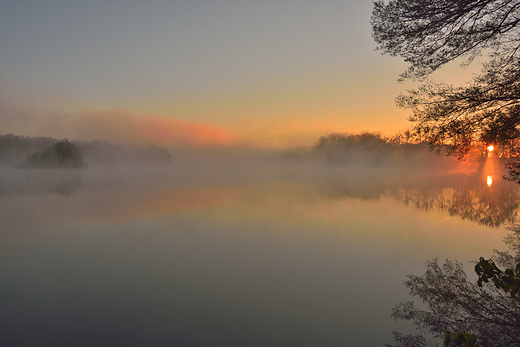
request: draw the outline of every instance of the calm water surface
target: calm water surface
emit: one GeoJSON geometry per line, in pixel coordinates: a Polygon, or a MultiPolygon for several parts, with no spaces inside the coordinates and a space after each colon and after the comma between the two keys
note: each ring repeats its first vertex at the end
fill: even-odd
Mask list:
{"type": "Polygon", "coordinates": [[[480,175],[438,175],[348,171],[344,167],[327,170],[301,170],[293,168],[263,169],[258,167],[243,169],[104,169],[100,168],[81,171],[48,171],[4,170],[0,193],[0,346],[378,346],[392,342],[392,330],[411,332],[409,325],[394,322],[390,316],[392,306],[410,299],[403,284],[408,274],[423,274],[426,260],[436,257],[454,259],[463,263],[470,275],[473,265],[468,261],[491,255],[493,249],[504,249],[504,225],[515,219],[520,196],[515,187],[496,179],[490,188],[480,175]]]}

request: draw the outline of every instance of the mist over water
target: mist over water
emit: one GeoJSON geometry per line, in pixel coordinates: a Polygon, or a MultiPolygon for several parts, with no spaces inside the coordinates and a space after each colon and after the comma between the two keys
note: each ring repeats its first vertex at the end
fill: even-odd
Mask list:
{"type": "Polygon", "coordinates": [[[392,341],[391,330],[412,331],[409,325],[394,322],[389,315],[394,304],[408,299],[403,283],[409,273],[423,273],[425,261],[434,257],[455,259],[465,264],[497,249],[503,249],[504,225],[516,220],[520,197],[517,187],[496,177],[488,188],[484,169],[461,175],[456,168],[434,172],[428,169],[392,166],[327,163],[314,160],[289,160],[275,152],[236,150],[232,152],[215,149],[211,152],[171,152],[171,163],[153,164],[90,165],[85,169],[22,169],[14,167],[1,169],[0,189],[0,296],[4,304],[0,316],[0,345],[29,346],[41,345],[152,346],[174,345],[187,346],[378,346],[392,341]]]}

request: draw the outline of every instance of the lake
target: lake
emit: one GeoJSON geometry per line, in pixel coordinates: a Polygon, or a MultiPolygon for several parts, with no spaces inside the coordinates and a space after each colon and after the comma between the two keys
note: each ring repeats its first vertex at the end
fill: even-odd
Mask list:
{"type": "Polygon", "coordinates": [[[414,331],[408,322],[395,322],[390,316],[393,306],[410,298],[403,284],[408,274],[423,274],[426,260],[448,258],[463,263],[469,276],[474,276],[472,261],[492,254],[493,249],[506,250],[503,239],[507,232],[503,227],[515,220],[520,200],[518,188],[495,175],[491,184],[482,172],[469,175],[458,173],[405,172],[397,168],[369,170],[342,167],[320,168],[292,165],[237,165],[140,168],[91,168],[83,170],[32,170],[4,169],[0,190],[0,346],[378,346],[393,342],[391,330],[414,331]]]}

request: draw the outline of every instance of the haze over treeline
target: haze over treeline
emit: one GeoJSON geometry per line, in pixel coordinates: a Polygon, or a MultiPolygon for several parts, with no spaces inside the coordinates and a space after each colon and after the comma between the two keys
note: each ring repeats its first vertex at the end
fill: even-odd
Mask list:
{"type": "MultiPolygon", "coordinates": [[[[281,157],[297,161],[318,161],[330,164],[349,164],[366,167],[386,167],[419,168],[438,170],[453,169],[457,164],[457,160],[452,157],[447,157],[445,149],[441,149],[435,154],[427,144],[416,140],[408,133],[400,134],[390,137],[384,137],[379,133],[363,132],[358,134],[334,133],[320,137],[312,147],[299,147],[286,150],[281,157]]],[[[477,149],[468,161],[476,166],[481,158],[481,154],[477,149]]]]}
{"type": "MultiPolygon", "coordinates": [[[[93,140],[89,141],[71,141],[80,151],[86,164],[145,164],[168,163],[171,161],[169,150],[156,146],[140,146],[116,144],[106,140],[93,140]]],[[[15,166],[23,164],[32,156],[46,153],[58,143],[65,142],[63,139],[57,139],[50,137],[28,137],[9,134],[5,135],[0,135],[0,165],[5,166],[15,166]]]]}
{"type": "Polygon", "coordinates": [[[363,167],[369,169],[393,168],[408,169],[425,169],[439,171],[467,170],[471,165],[471,172],[477,169],[481,153],[476,150],[475,156],[462,163],[458,163],[456,158],[445,156],[443,149],[439,155],[432,152],[427,144],[418,142],[406,133],[389,137],[385,137],[378,133],[363,132],[357,134],[333,133],[319,137],[312,146],[290,148],[282,150],[254,148],[243,146],[208,146],[202,147],[190,146],[166,148],[150,145],[142,145],[120,144],[105,140],[78,141],[48,137],[29,137],[10,134],[0,135],[0,165],[14,167],[44,167],[45,165],[33,165],[35,161],[40,160],[58,143],[69,141],[71,146],[77,147],[86,166],[126,164],[143,165],[172,163],[176,167],[188,166],[193,167],[206,162],[214,168],[223,167],[231,168],[230,164],[257,166],[288,164],[306,165],[310,168],[344,165],[352,169],[363,167]]]}

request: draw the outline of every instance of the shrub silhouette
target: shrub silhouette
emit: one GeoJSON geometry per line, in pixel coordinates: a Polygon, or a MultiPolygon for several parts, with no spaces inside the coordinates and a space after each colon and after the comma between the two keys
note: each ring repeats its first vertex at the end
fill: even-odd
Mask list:
{"type": "Polygon", "coordinates": [[[79,147],[65,139],[64,141],[56,143],[50,149],[43,151],[37,151],[26,157],[26,159],[22,166],[28,168],[52,168],[56,167],[71,168],[80,168],[87,167],[83,160],[83,156],[79,147]]]}

